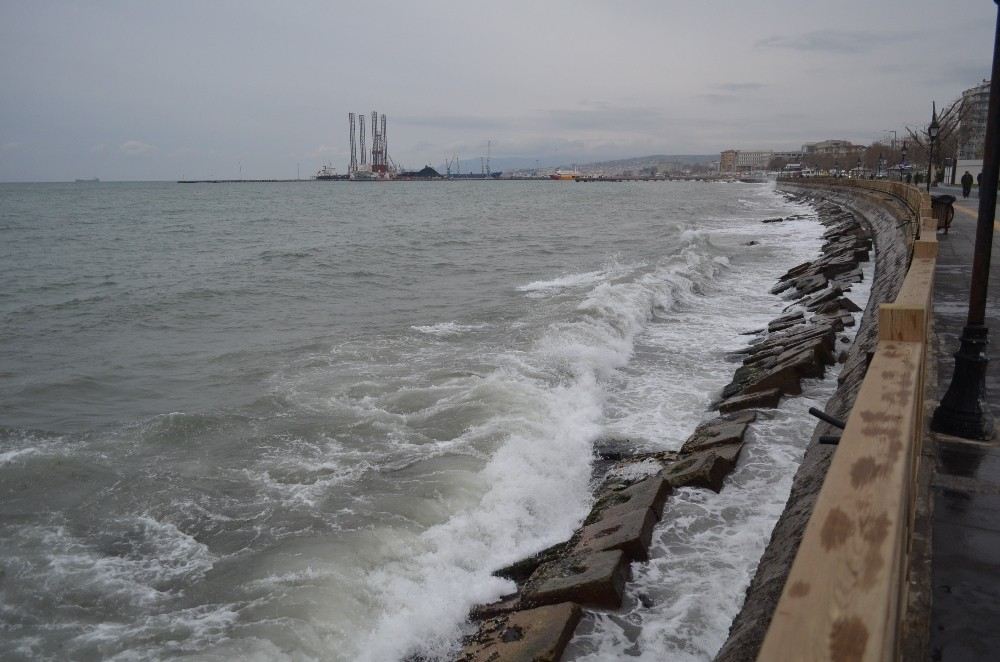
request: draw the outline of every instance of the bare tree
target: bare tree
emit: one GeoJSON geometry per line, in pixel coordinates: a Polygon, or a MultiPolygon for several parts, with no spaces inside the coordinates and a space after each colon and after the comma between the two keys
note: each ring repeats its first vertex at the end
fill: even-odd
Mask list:
{"type": "MultiPolygon", "coordinates": [[[[967,118],[970,110],[960,97],[947,106],[937,117],[939,127],[939,131],[933,154],[933,165],[940,170],[945,158],[953,158],[957,156],[959,146],[968,135],[967,118]]],[[[910,139],[909,158],[910,162],[927,164],[931,145],[928,127],[919,127],[915,129],[908,126],[906,129],[910,139]]]]}

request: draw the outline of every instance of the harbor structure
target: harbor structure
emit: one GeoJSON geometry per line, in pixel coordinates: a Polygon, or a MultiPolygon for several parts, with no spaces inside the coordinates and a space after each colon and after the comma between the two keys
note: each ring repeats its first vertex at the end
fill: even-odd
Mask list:
{"type": "Polygon", "coordinates": [[[373,110],[370,115],[371,139],[371,153],[367,150],[365,113],[348,112],[350,157],[348,168],[348,177],[352,180],[363,180],[390,179],[396,171],[388,154],[387,139],[387,120],[385,115],[373,110]]]}

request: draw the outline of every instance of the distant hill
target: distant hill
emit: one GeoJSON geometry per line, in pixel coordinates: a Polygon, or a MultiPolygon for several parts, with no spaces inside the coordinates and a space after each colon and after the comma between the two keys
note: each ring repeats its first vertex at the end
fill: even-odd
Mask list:
{"type": "Polygon", "coordinates": [[[578,165],[577,169],[586,173],[602,172],[608,174],[620,174],[626,171],[631,171],[637,174],[642,171],[654,168],[659,172],[680,171],[686,169],[704,168],[714,161],[718,161],[718,155],[665,155],[661,154],[589,163],[578,165]]]}
{"type": "MultiPolygon", "coordinates": [[[[590,173],[620,174],[626,171],[638,172],[655,166],[660,172],[679,171],[688,168],[703,169],[714,161],[718,161],[719,154],[703,155],[672,155],[658,154],[597,162],[588,162],[582,159],[574,160],[570,157],[543,157],[538,159],[527,157],[495,157],[491,159],[490,166],[491,171],[502,171],[506,174],[516,173],[528,174],[536,170],[543,172],[550,172],[556,168],[569,169],[574,167],[581,172],[590,173]]],[[[460,172],[479,172],[483,169],[479,160],[461,160],[460,172]]],[[[446,168],[443,164],[437,169],[441,172],[445,172],[446,168]]]]}

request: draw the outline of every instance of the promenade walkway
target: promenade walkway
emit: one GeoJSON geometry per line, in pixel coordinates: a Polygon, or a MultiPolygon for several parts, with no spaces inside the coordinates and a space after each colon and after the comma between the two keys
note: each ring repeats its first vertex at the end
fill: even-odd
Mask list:
{"type": "MultiPolygon", "coordinates": [[[[931,659],[945,662],[1000,659],[1000,443],[981,444],[934,434],[936,465],[931,487],[934,504],[932,570],[931,659]]],[[[957,196],[955,219],[948,235],[939,234],[939,253],[935,276],[934,308],[938,363],[938,398],[942,397],[951,380],[958,339],[966,320],[978,199],[962,200],[960,191],[941,186],[933,191],[957,196]]],[[[995,230],[987,315],[990,336],[987,390],[992,413],[1000,422],[1000,245],[1000,230],[995,230]]]]}

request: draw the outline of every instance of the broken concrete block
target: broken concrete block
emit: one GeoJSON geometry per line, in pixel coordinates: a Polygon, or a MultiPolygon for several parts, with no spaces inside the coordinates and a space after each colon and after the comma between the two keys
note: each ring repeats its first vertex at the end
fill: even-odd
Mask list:
{"type": "Polygon", "coordinates": [[[813,262],[806,262],[795,266],[788,270],[784,275],[779,278],[779,281],[786,281],[797,277],[808,271],[813,266],[813,262]]]}
{"type": "Polygon", "coordinates": [[[801,395],[800,374],[794,365],[786,364],[780,364],[765,372],[751,383],[743,388],[743,394],[755,393],[776,388],[786,395],[801,395]]]}
{"type": "Polygon", "coordinates": [[[732,420],[721,418],[699,426],[683,445],[681,449],[681,454],[688,454],[714,447],[742,442],[748,425],[755,417],[755,413],[752,418],[743,418],[732,420]]]}
{"type": "Polygon", "coordinates": [[[840,287],[836,285],[833,285],[822,292],[811,297],[803,303],[807,310],[813,311],[817,309],[823,304],[841,297],[843,293],[840,287]]]}
{"type": "Polygon", "coordinates": [[[567,601],[600,608],[615,609],[620,608],[624,587],[628,573],[628,560],[621,549],[591,554],[570,555],[540,566],[529,579],[522,594],[526,604],[536,605],[553,604],[567,601]]]}
{"type": "Polygon", "coordinates": [[[561,557],[571,545],[572,540],[558,543],[531,556],[494,571],[492,575],[512,580],[519,585],[524,583],[539,566],[554,559],[561,557]]]}
{"type": "Polygon", "coordinates": [[[578,604],[565,602],[516,612],[494,618],[481,624],[479,631],[469,639],[458,658],[458,662],[559,662],[581,617],[582,611],[578,604]]]}
{"type": "Polygon", "coordinates": [[[647,560],[652,534],[657,518],[649,508],[619,511],[613,514],[606,515],[598,521],[583,528],[576,551],[587,553],[621,550],[629,560],[647,560]]]}
{"type": "Polygon", "coordinates": [[[586,522],[588,524],[606,518],[616,517],[630,511],[649,509],[654,515],[657,520],[661,517],[664,504],[672,489],[661,473],[657,473],[626,487],[620,488],[611,488],[599,496],[586,522]]]}
{"type": "Polygon", "coordinates": [[[673,487],[691,486],[711,489],[717,493],[721,490],[724,479],[735,466],[743,443],[741,443],[701,451],[685,457],[669,466],[664,471],[664,475],[673,487]]]}
{"type": "Polygon", "coordinates": [[[503,615],[511,612],[521,610],[522,604],[520,593],[514,593],[502,597],[495,602],[483,605],[477,605],[472,608],[469,616],[471,620],[479,621],[503,615]]]}
{"type": "Polygon", "coordinates": [[[777,357],[777,364],[781,365],[790,361],[795,357],[805,352],[811,352],[816,363],[819,364],[832,365],[834,361],[834,357],[831,348],[824,338],[815,338],[789,348],[788,350],[777,357]]]}
{"type": "Polygon", "coordinates": [[[720,412],[725,413],[754,408],[773,408],[777,406],[781,397],[781,392],[778,388],[773,388],[762,391],[734,397],[720,403],[718,407],[720,412]]]}

